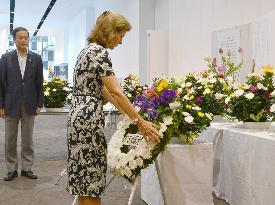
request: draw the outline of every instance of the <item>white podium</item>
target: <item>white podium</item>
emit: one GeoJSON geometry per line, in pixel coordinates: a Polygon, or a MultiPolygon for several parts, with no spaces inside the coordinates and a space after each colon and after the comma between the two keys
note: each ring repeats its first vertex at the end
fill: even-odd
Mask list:
{"type": "Polygon", "coordinates": [[[141,198],[149,205],[213,205],[212,190],[213,162],[213,148],[212,144],[199,144],[189,145],[169,144],[166,150],[161,154],[159,156],[157,160],[159,169],[158,172],[154,163],[141,173],[141,198]],[[163,204],[165,200],[167,204],[163,204]]]}

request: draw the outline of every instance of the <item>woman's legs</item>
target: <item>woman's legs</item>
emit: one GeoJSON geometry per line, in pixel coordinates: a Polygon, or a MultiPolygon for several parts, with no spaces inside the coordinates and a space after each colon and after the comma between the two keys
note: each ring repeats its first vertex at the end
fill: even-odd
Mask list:
{"type": "Polygon", "coordinates": [[[79,205],[101,205],[101,198],[90,197],[86,196],[79,196],[78,199],[79,205]]]}

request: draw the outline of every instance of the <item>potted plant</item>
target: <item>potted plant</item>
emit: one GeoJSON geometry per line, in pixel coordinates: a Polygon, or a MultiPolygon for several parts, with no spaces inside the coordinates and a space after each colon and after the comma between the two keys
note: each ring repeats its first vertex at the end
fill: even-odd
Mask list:
{"type": "Polygon", "coordinates": [[[225,52],[221,47],[219,50],[220,57],[219,55],[217,58],[210,59],[212,58],[206,56],[204,59],[207,62],[208,70],[201,73],[199,79],[197,83],[201,83],[201,85],[196,86],[196,90],[197,96],[199,96],[201,100],[201,104],[200,105],[202,109],[206,112],[211,112],[214,116],[212,121],[216,121],[223,122],[228,120],[222,117],[225,113],[226,108],[225,101],[233,87],[236,72],[240,70],[243,64],[243,52],[242,48],[238,48],[238,52],[241,57],[241,61],[237,64],[232,60],[232,54],[230,50],[225,52]]]}
{"type": "Polygon", "coordinates": [[[46,109],[47,112],[58,112],[63,111],[64,105],[65,107],[66,102],[68,102],[68,94],[69,96],[71,90],[67,81],[62,80],[58,78],[55,78],[49,81],[46,81],[43,83],[44,87],[44,105],[46,109]]]}
{"type": "Polygon", "coordinates": [[[232,117],[244,122],[245,127],[250,128],[259,129],[264,128],[268,128],[270,121],[273,121],[275,109],[274,98],[275,90],[273,78],[274,76],[274,69],[269,65],[264,67],[263,68],[263,73],[259,74],[251,73],[248,77],[247,82],[241,85],[237,88],[233,90],[229,97],[225,100],[228,108],[228,114],[232,117]]]}

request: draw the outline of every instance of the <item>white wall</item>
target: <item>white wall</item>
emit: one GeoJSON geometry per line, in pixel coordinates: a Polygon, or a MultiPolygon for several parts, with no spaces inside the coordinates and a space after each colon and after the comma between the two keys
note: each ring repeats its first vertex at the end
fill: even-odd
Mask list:
{"type": "Polygon", "coordinates": [[[179,0],[170,0],[169,5],[169,76],[180,76],[184,73],[191,71],[200,70],[206,67],[202,57],[211,54],[211,32],[225,28],[229,28],[238,25],[245,24],[251,22],[270,11],[275,9],[275,0],[245,0],[241,1],[237,0],[207,0],[201,1],[179,0]]]}
{"type": "Polygon", "coordinates": [[[139,70],[138,52],[139,46],[138,44],[139,40],[139,24],[138,26],[139,20],[139,0],[104,0],[106,1],[99,0],[95,0],[95,9],[96,7],[95,14],[96,18],[104,11],[108,11],[117,12],[125,16],[129,21],[132,27],[132,30],[126,34],[121,45],[118,45],[114,50],[110,50],[110,54],[112,61],[114,70],[118,78],[122,78],[126,77],[130,73],[134,73],[138,74],[139,70]]]}
{"type": "Polygon", "coordinates": [[[154,30],[155,28],[155,7],[154,0],[139,0],[139,59],[140,67],[139,71],[140,81],[143,83],[149,83],[148,80],[149,79],[148,74],[148,62],[147,56],[148,58],[147,37],[148,33],[146,32],[149,30],[154,30]]]}
{"type": "Polygon", "coordinates": [[[80,52],[86,45],[86,41],[88,34],[90,31],[93,25],[89,25],[94,23],[94,9],[92,8],[86,8],[79,12],[78,15],[73,18],[65,30],[65,35],[64,37],[66,41],[65,44],[66,46],[64,47],[65,53],[64,58],[65,56],[65,62],[68,62],[68,76],[69,82],[72,82],[73,78],[73,72],[77,57],[80,52]]]}
{"type": "Polygon", "coordinates": [[[168,1],[170,0],[155,0],[155,29],[159,30],[163,30],[168,31],[169,25],[169,5],[168,1]]]}
{"type": "Polygon", "coordinates": [[[4,26],[1,26],[0,29],[0,56],[6,52],[7,44],[6,46],[7,41],[7,37],[9,34],[9,28],[4,26]]]}

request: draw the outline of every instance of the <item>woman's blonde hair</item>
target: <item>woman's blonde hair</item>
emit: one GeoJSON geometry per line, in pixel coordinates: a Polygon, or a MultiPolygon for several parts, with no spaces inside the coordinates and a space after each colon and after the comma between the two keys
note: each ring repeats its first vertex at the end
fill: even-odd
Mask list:
{"type": "Polygon", "coordinates": [[[97,43],[102,46],[109,49],[109,45],[114,41],[112,40],[119,34],[130,31],[131,30],[131,26],[127,19],[121,15],[117,13],[106,11],[105,10],[98,18],[95,26],[91,33],[87,39],[89,43],[97,43]]]}

